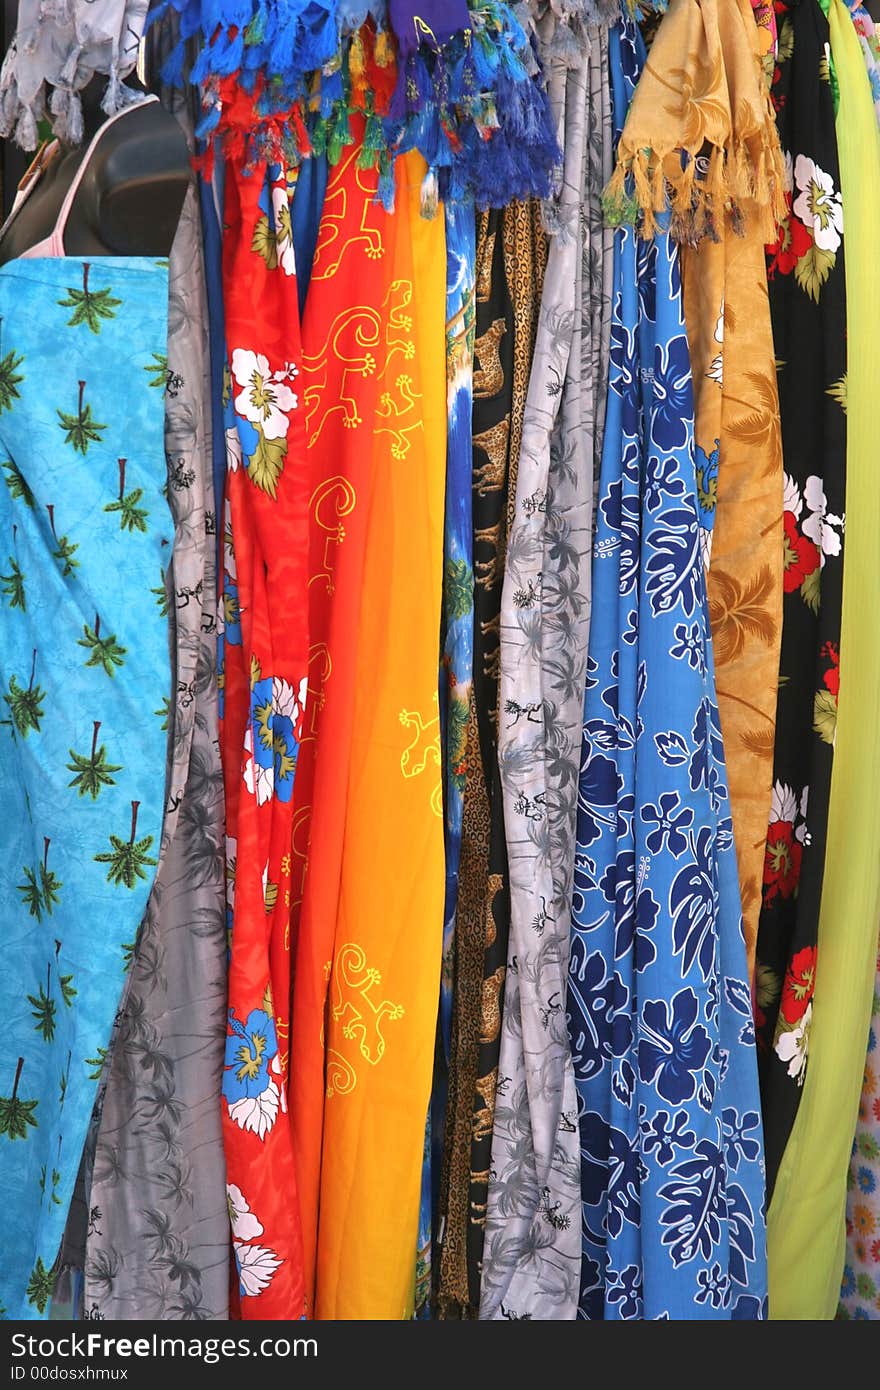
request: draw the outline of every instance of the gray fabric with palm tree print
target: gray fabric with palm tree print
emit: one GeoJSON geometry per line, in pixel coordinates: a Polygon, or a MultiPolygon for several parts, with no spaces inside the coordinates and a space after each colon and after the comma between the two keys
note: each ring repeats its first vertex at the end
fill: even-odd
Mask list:
{"type": "Polygon", "coordinates": [[[568,1319],[576,1316],[581,1262],[580,1158],[576,1098],[565,1010],[578,784],[588,634],[594,477],[599,467],[610,327],[611,233],[603,228],[599,197],[610,170],[611,134],[607,31],[591,28],[589,54],[566,71],[558,60],[550,69],[550,88],[560,115],[565,163],[563,185],[552,214],[559,229],[551,242],[519,464],[516,515],[508,548],[501,621],[502,709],[499,744],[511,886],[511,924],[482,1282],[481,1318],[568,1319]]]}
{"type": "MultiPolygon", "coordinates": [[[[169,500],[175,522],[174,560],[166,581],[157,572],[155,597],[173,613],[176,696],[169,738],[168,794],[157,877],[140,934],[105,1073],[103,1104],[96,1117],[85,1251],[85,1315],[106,1318],[225,1319],[228,1315],[229,1232],[219,1102],[225,1034],[226,942],[223,885],[223,793],[217,730],[215,579],[215,509],[212,484],[209,362],[205,295],[197,199],[191,187],[170,257],[168,362],[156,361],[156,373],[166,391],[166,443],[169,500]]],[[[119,525],[136,525],[136,509],[119,478],[119,525]]]]}

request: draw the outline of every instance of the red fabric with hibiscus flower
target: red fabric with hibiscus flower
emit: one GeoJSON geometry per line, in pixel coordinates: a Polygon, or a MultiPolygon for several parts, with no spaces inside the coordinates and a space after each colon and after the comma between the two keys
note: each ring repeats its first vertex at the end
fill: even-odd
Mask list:
{"type": "Polygon", "coordinates": [[[231,920],[228,1025],[222,1104],[231,1216],[242,1318],[299,1319],[304,1311],[301,1235],[287,1095],[291,981],[289,944],[292,795],[305,696],[308,655],[307,570],[308,506],[303,409],[297,391],[301,354],[297,291],[290,226],[289,185],[283,170],[263,166],[245,176],[230,166],[226,178],[223,278],[229,376],[226,403],[227,480],[224,537],[224,637],[222,746],[227,812],[227,878],[231,920]]]}

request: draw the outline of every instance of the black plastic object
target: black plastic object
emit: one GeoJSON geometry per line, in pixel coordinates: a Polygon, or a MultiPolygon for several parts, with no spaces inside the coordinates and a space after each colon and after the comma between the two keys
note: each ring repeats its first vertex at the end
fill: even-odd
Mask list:
{"type": "MultiPolygon", "coordinates": [[[[64,248],[68,255],[168,256],[192,173],[186,142],[177,120],[154,101],[130,109],[107,129],[95,148],[76,194],[64,234],[64,248]]],[[[82,147],[62,153],[51,162],[0,243],[0,264],[12,260],[52,233],[65,197],[92,137],[106,119],[99,106],[107,81],[97,77],[82,92],[85,137],[82,147]]]]}

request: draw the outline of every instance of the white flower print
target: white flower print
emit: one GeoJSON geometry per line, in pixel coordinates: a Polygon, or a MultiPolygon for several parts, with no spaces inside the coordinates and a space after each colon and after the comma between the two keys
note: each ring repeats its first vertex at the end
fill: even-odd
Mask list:
{"type": "Polygon", "coordinates": [[[793,823],[797,812],[797,797],[792,788],[782,782],[776,782],[772,790],[771,801],[770,822],[783,821],[793,823]]]}
{"type": "Polygon", "coordinates": [[[285,1080],[279,1054],[277,1052],[269,1064],[269,1069],[277,1079],[276,1083],[279,1091],[281,1111],[285,1115],[288,1109],[285,1080]]]}
{"type": "Polygon", "coordinates": [[[237,472],[242,465],[242,450],[241,443],[237,428],[233,426],[225,430],[226,466],[228,472],[237,472]]]}
{"type": "Polygon", "coordinates": [[[806,845],[810,844],[811,840],[806,823],[806,817],[809,792],[809,788],[807,785],[803,790],[800,801],[799,810],[800,821],[794,830],[795,837],[801,844],[806,845]]]}
{"type": "Polygon", "coordinates": [[[267,1288],[282,1261],[270,1248],[258,1245],[245,1245],[235,1241],[233,1246],[239,1275],[241,1296],[257,1296],[267,1288]]]}
{"type": "Polygon", "coordinates": [[[803,503],[799,487],[795,481],[786,473],[784,477],[784,511],[790,512],[797,520],[800,516],[803,508],[803,503]]]}
{"type": "Polygon", "coordinates": [[[277,1118],[280,1101],[279,1088],[270,1080],[268,1087],[258,1095],[253,1097],[245,1096],[239,1100],[228,1104],[228,1115],[238,1127],[253,1133],[262,1141],[272,1128],[277,1118]]]}
{"type": "Polygon", "coordinates": [[[272,765],[265,767],[255,763],[253,756],[253,729],[249,724],[244,737],[244,749],[247,756],[243,773],[243,779],[249,792],[257,797],[258,805],[262,805],[272,799],[274,791],[274,770],[272,765]]]}
{"type": "Polygon", "coordinates": [[[783,187],[785,193],[792,193],[794,185],[793,166],[792,154],[788,151],[784,151],[784,164],[783,187]]]}
{"type": "Polygon", "coordinates": [[[795,181],[799,191],[793,205],[793,211],[807,227],[812,229],[815,244],[819,249],[834,253],[840,245],[843,228],[843,212],[840,194],[834,191],[832,178],[807,156],[799,153],[794,166],[795,181]]]}
{"type": "Polygon", "coordinates": [[[804,496],[810,514],[802,524],[803,533],[816,545],[820,552],[822,566],[827,555],[840,555],[842,542],[841,535],[843,529],[844,519],[827,511],[827,502],[821,480],[818,476],[812,475],[806,481],[804,496]]]}
{"type": "Polygon", "coordinates": [[[781,1060],[786,1063],[789,1076],[796,1080],[798,1085],[802,1085],[807,1065],[809,1038],[813,1003],[809,1003],[805,1012],[794,1028],[781,1032],[774,1045],[774,1050],[781,1060]]]}
{"type": "Polygon", "coordinates": [[[707,378],[714,381],[722,388],[723,382],[723,351],[724,329],[724,301],[722,297],[721,305],[714,332],[714,339],[721,349],[711,361],[709,369],[706,374],[707,378]]]}
{"type": "Polygon", "coordinates": [[[231,505],[227,497],[224,506],[224,568],[232,580],[237,579],[237,572],[234,547],[233,543],[231,505]]]}
{"type": "Polygon", "coordinates": [[[229,1216],[234,1238],[240,1240],[251,1240],[262,1234],[264,1228],[249,1207],[248,1202],[237,1185],[228,1183],[226,1187],[229,1216]]]}
{"type": "Polygon", "coordinates": [[[295,255],[292,234],[291,216],[289,198],[285,180],[272,187],[272,200],[274,220],[276,232],[276,246],[278,263],[284,274],[290,276],[295,274],[295,255]]]}
{"type": "Polygon", "coordinates": [[[235,398],[235,409],[242,416],[261,429],[265,440],[286,439],[288,427],[288,413],[297,407],[297,397],[287,384],[287,371],[271,373],[266,356],[236,347],[232,355],[232,374],[235,381],[242,389],[235,398]]]}

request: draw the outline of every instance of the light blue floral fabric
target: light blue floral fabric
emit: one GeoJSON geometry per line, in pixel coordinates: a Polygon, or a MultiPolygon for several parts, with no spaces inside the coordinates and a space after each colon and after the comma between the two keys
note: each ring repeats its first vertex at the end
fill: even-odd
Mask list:
{"type": "MultiPolygon", "coordinates": [[[[627,226],[615,234],[611,369],[594,546],[593,601],[584,714],[568,999],[569,1026],[579,1103],[583,1237],[579,1317],[591,1319],[748,1319],[765,1315],[766,1276],[762,1139],[754,1042],[734,847],[715,692],[696,486],[692,390],[677,251],[665,233],[645,243],[627,226]]],[[[645,55],[639,32],[628,16],[611,33],[615,125],[620,128],[645,55]]]]}
{"type": "Polygon", "coordinates": [[[171,682],[164,576],[174,531],[165,495],[164,435],[168,285],[166,265],[140,258],[15,260],[0,269],[0,634],[0,921],[3,925],[4,963],[0,986],[5,1045],[0,1063],[0,1204],[14,1219],[7,1220],[0,1274],[0,1305],[9,1319],[44,1316],[51,1293],[52,1275],[106,1048],[158,859],[163,814],[167,719],[171,682]]]}

